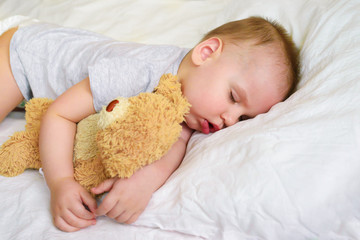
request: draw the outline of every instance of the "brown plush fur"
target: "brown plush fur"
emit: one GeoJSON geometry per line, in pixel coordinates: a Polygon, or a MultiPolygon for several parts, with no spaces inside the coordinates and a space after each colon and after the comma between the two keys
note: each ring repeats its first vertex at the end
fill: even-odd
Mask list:
{"type": "MultiPolygon", "coordinates": [[[[77,181],[88,190],[97,185],[107,178],[116,177],[127,178],[140,168],[161,158],[177,140],[182,130],[181,124],[190,106],[186,99],[182,96],[180,83],[177,82],[177,77],[166,73],[160,80],[159,84],[154,93],[142,93],[137,96],[128,98],[117,98],[118,102],[112,111],[107,111],[105,106],[99,113],[89,116],[78,123],[74,149],[74,176],[77,181]]],[[[29,101],[26,107],[26,125],[24,131],[17,132],[0,147],[0,174],[8,177],[19,175],[26,169],[30,168],[39,169],[41,165],[38,147],[40,120],[50,104],[52,100],[41,98],[36,98],[29,101]]]]}

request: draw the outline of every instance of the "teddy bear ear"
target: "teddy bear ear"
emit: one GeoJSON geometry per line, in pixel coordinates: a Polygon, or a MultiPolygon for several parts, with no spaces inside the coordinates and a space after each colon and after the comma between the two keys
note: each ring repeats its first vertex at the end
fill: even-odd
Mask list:
{"type": "Polygon", "coordinates": [[[158,86],[156,87],[154,92],[161,95],[166,96],[171,95],[174,91],[181,90],[181,85],[178,81],[178,77],[175,75],[171,75],[173,74],[169,73],[161,76],[158,86]]]}
{"type": "Polygon", "coordinates": [[[179,81],[178,82],[178,77],[169,73],[170,74],[165,74],[161,77],[158,85],[155,89],[155,93],[161,95],[165,96],[171,103],[173,103],[174,108],[179,117],[179,121],[183,121],[183,116],[190,111],[190,104],[182,93],[181,89],[181,85],[179,81]]]}

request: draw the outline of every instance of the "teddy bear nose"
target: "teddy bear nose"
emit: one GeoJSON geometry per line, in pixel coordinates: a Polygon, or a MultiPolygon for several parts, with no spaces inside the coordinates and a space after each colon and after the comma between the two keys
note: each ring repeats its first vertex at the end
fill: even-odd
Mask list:
{"type": "Polygon", "coordinates": [[[110,102],[106,108],[106,111],[109,112],[110,112],[114,109],[115,105],[119,103],[119,101],[118,100],[114,100],[110,102]]]}

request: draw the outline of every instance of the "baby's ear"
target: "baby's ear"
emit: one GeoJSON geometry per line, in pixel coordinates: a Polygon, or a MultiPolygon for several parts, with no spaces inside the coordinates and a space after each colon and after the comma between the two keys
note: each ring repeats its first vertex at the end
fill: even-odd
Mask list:
{"type": "Polygon", "coordinates": [[[200,65],[208,59],[214,57],[215,57],[220,54],[223,48],[223,42],[220,38],[216,37],[212,37],[210,38],[205,40],[201,42],[197,45],[194,48],[192,52],[192,60],[195,65],[200,65]]]}

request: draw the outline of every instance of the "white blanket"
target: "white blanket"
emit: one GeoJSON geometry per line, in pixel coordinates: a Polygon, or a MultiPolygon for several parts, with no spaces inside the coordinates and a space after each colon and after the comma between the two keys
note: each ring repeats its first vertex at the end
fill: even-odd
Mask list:
{"type": "MultiPolygon", "coordinates": [[[[149,43],[173,44],[190,48],[209,30],[228,21],[258,15],[275,19],[284,25],[293,36],[296,43],[301,49],[301,80],[297,92],[284,102],[277,104],[267,113],[211,135],[194,134],[188,145],[186,157],[179,168],[153,196],[148,206],[137,222],[132,225],[119,224],[105,217],[99,218],[96,225],[74,233],[63,233],[52,226],[49,208],[49,193],[43,178],[37,171],[29,170],[15,178],[0,177],[0,239],[74,239],[78,240],[105,239],[267,239],[281,240],[312,239],[360,239],[360,25],[360,0],[319,0],[315,1],[291,0],[214,0],[202,1],[178,0],[174,1],[154,0],[106,0],[53,1],[27,0],[1,0],[0,5],[0,19],[19,14],[67,26],[85,28],[122,40],[149,43]]],[[[15,131],[23,129],[24,120],[21,114],[12,114],[0,124],[0,143],[4,142],[15,131]]]]}

